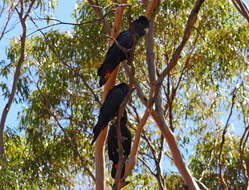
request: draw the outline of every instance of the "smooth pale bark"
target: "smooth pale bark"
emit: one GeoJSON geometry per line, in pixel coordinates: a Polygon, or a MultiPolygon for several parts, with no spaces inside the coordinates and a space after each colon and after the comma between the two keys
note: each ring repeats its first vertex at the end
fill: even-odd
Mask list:
{"type": "MultiPolygon", "coordinates": [[[[104,190],[105,188],[105,180],[104,176],[105,170],[104,165],[105,167],[104,147],[105,142],[108,129],[108,127],[105,127],[105,129],[101,131],[101,132],[96,142],[95,158],[96,168],[96,190],[104,190]]],[[[118,35],[121,27],[123,14],[125,6],[121,6],[116,9],[115,19],[114,28],[113,27],[111,36],[115,39],[118,35]]],[[[118,73],[119,67],[117,67],[112,73],[109,79],[106,83],[104,87],[104,89],[102,97],[102,101],[103,103],[109,91],[113,86],[115,84],[117,73],[118,73]]],[[[122,0],[122,3],[126,3],[128,1],[126,0],[122,0]]]]}
{"type": "Polygon", "coordinates": [[[19,17],[20,22],[22,27],[21,44],[21,50],[20,55],[16,68],[12,85],[10,96],[4,108],[1,116],[0,127],[0,159],[3,159],[4,157],[4,129],[6,120],[10,109],[14,99],[16,92],[17,88],[17,84],[21,74],[21,70],[23,63],[25,59],[25,50],[27,31],[26,20],[34,4],[35,0],[32,0],[31,3],[30,3],[26,13],[24,11],[24,6],[25,6],[23,1],[20,1],[20,12],[15,6],[15,9],[19,17]]]}

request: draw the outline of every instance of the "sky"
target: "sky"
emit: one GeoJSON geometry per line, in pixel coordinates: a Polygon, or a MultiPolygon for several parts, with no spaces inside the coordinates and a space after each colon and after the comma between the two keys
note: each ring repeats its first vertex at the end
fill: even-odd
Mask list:
{"type": "MultiPolygon", "coordinates": [[[[74,22],[73,18],[71,15],[76,5],[77,0],[69,0],[71,1],[66,0],[62,1],[63,0],[59,0],[57,8],[55,10],[54,14],[57,19],[67,22],[74,22]]],[[[4,37],[0,42],[0,49],[2,50],[0,53],[0,60],[6,60],[6,55],[7,49],[12,38],[18,36],[21,32],[20,28],[16,27],[14,29],[6,35],[4,37]]],[[[26,105],[18,105],[14,103],[13,103],[7,118],[6,124],[11,128],[15,127],[17,123],[17,114],[18,110],[20,110],[26,105]]],[[[6,99],[4,100],[2,96],[2,92],[0,92],[0,115],[7,101],[6,99]]],[[[56,29],[58,29],[62,31],[69,31],[72,29],[71,26],[67,25],[61,25],[56,27],[56,29]]],[[[28,34],[36,30],[34,26],[29,23],[29,30],[28,34]]],[[[12,79],[8,79],[8,84],[10,88],[12,84],[12,79]]],[[[0,16],[0,23],[2,23],[4,18],[0,16]]],[[[249,0],[245,0],[245,4],[249,5],[249,0]]],[[[6,81],[7,80],[0,77],[0,82],[4,80],[6,81]]],[[[39,26],[43,26],[45,25],[41,22],[39,26]]],[[[17,21],[13,21],[14,24],[17,21]]]]}
{"type": "MultiPolygon", "coordinates": [[[[54,14],[56,18],[62,21],[69,22],[74,22],[73,18],[71,15],[75,7],[77,1],[75,0],[59,0],[58,2],[58,6],[55,10],[54,14]]],[[[6,54],[10,41],[13,37],[19,36],[21,32],[20,28],[16,27],[13,31],[9,32],[0,42],[0,49],[2,50],[0,53],[0,60],[6,60],[6,54]]],[[[15,128],[18,124],[17,113],[26,105],[18,105],[14,103],[13,103],[7,118],[6,125],[11,128],[15,128]]],[[[4,100],[2,96],[2,92],[0,90],[0,116],[2,113],[2,111],[7,101],[7,99],[4,100]]],[[[71,26],[65,25],[61,25],[57,27],[56,28],[62,31],[69,31],[72,29],[71,26]]],[[[34,26],[29,23],[29,30],[28,34],[36,30],[34,26]]],[[[8,78],[10,79],[7,79],[9,87],[11,88],[12,82],[12,78],[8,78]]],[[[1,22],[2,24],[4,18],[0,18],[0,24],[1,22]]],[[[4,80],[6,81],[7,80],[0,77],[0,82],[4,80]]],[[[249,0],[245,0],[248,6],[249,4],[249,0]]],[[[41,22],[39,26],[43,26],[45,25],[41,22]]],[[[13,21],[14,23],[17,21],[13,21]]],[[[1,28],[1,24],[0,25],[1,28]]]]}
{"type": "MultiPolygon", "coordinates": [[[[76,0],[68,0],[62,1],[58,0],[58,6],[55,10],[54,14],[56,18],[62,21],[67,22],[74,22],[72,17],[71,15],[74,9],[76,4],[76,0]]],[[[21,32],[21,29],[18,24],[13,30],[6,34],[2,40],[0,42],[0,49],[2,50],[0,53],[0,60],[6,60],[6,55],[7,49],[9,46],[10,40],[14,37],[20,36],[21,32]]],[[[11,128],[15,128],[17,125],[19,119],[17,119],[18,117],[18,111],[22,110],[22,108],[26,106],[24,105],[18,105],[13,102],[6,121],[6,125],[11,128]]],[[[3,98],[1,88],[0,91],[0,115],[1,115],[5,105],[6,105],[7,101],[8,100],[3,98]]],[[[68,25],[60,25],[55,27],[53,27],[62,31],[69,31],[73,28],[72,27],[68,25]]],[[[28,34],[32,33],[32,32],[37,30],[32,23],[28,23],[28,34]]],[[[7,81],[7,83],[10,89],[11,89],[12,83],[12,78],[8,78],[7,80],[4,78],[0,77],[0,82],[3,81],[7,81]]],[[[16,22],[17,18],[14,18],[10,26],[15,25],[16,25],[16,22]]],[[[3,23],[4,19],[4,17],[0,17],[0,23],[2,23],[3,23]]],[[[44,26],[44,24],[40,22],[39,26],[44,26]]],[[[0,28],[2,25],[0,24],[0,25],[0,28]]],[[[1,7],[1,2],[0,5],[1,7]]]]}

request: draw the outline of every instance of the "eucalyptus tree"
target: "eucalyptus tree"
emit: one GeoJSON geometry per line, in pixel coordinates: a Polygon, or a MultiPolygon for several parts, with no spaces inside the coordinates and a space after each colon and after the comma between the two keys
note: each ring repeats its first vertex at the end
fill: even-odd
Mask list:
{"type": "MultiPolygon", "coordinates": [[[[198,18],[175,66],[165,77],[158,92],[157,101],[151,108],[151,114],[142,131],[137,156],[138,158],[134,169],[127,179],[130,183],[126,188],[135,189],[185,189],[186,184],[177,168],[175,159],[155,120],[156,112],[160,113],[176,140],[183,159],[193,176],[200,189],[205,188],[229,189],[234,188],[242,189],[247,186],[248,176],[249,151],[247,142],[248,135],[248,66],[249,25],[230,1],[210,0],[204,2],[199,10],[198,18]]],[[[101,103],[101,90],[98,86],[97,69],[102,62],[107,49],[113,41],[108,35],[117,10],[117,4],[102,0],[94,6],[89,2],[79,1],[74,13],[75,23],[66,23],[74,26],[72,32],[63,32],[52,29],[48,31],[39,30],[26,40],[25,57],[22,66],[22,73],[17,86],[17,92],[20,103],[25,102],[26,106],[21,115],[22,117],[18,132],[9,129],[5,130],[6,158],[8,165],[0,170],[0,179],[7,188],[73,188],[80,185],[94,190],[95,178],[94,147],[90,146],[93,126],[96,122],[97,112],[101,103]]],[[[135,69],[134,82],[135,90],[127,105],[129,120],[129,127],[135,137],[148,105],[151,90],[155,80],[159,79],[182,42],[188,17],[196,2],[195,0],[181,1],[162,1],[151,21],[150,33],[137,44],[133,64],[135,69]],[[154,63],[154,71],[149,68],[148,63],[154,63]]],[[[130,20],[144,14],[147,1],[128,1],[122,20],[121,30],[128,28],[130,20]]],[[[1,66],[1,75],[11,77],[11,71],[17,64],[22,51],[21,42],[13,40],[8,52],[9,64],[1,66]]],[[[123,82],[130,82],[130,67],[123,63],[116,79],[123,82]]],[[[108,159],[104,165],[107,169],[105,178],[107,187],[111,187],[114,181],[110,176],[111,165],[108,159]]],[[[50,23],[66,24],[65,22],[49,18],[50,23]]],[[[31,23],[37,26],[36,19],[32,18],[31,23]]]]}

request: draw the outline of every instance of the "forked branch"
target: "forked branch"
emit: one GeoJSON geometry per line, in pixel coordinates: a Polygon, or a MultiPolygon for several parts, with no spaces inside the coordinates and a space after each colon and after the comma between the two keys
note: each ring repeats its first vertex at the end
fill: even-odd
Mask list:
{"type": "Polygon", "coordinates": [[[244,2],[242,1],[244,0],[232,0],[233,3],[236,8],[239,12],[248,22],[249,24],[249,12],[248,8],[244,2]]]}
{"type": "Polygon", "coordinates": [[[13,81],[10,95],[8,100],[4,108],[1,116],[0,127],[0,159],[3,159],[4,157],[4,134],[3,136],[5,124],[7,117],[15,96],[17,88],[17,84],[21,74],[21,70],[23,63],[25,59],[26,35],[27,36],[26,20],[34,4],[35,0],[32,0],[30,4],[26,13],[24,11],[24,5],[23,1],[20,1],[20,12],[16,6],[14,7],[17,13],[21,23],[22,27],[22,33],[20,41],[21,43],[21,49],[20,56],[17,63],[13,81]]]}

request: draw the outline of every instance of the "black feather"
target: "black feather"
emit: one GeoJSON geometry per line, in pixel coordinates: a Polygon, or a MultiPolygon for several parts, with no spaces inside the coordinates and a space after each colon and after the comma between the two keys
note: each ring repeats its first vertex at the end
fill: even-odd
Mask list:
{"type": "MultiPolygon", "coordinates": [[[[107,73],[111,73],[120,63],[126,59],[126,57],[122,50],[115,44],[117,43],[113,43],[111,47],[109,48],[107,52],[103,63],[100,68],[99,68],[97,73],[100,78],[99,85],[100,87],[105,84],[105,83],[108,79],[107,73]]],[[[135,31],[135,36],[136,40],[137,40],[145,34],[145,29],[150,27],[149,26],[149,22],[147,18],[141,15],[138,19],[133,22],[132,27],[127,30],[120,33],[116,40],[117,40],[118,44],[127,49],[128,49],[132,48],[133,44],[132,30],[133,31],[135,31]]]]}
{"type": "MultiPolygon", "coordinates": [[[[113,162],[111,173],[112,178],[116,179],[115,178],[116,174],[117,164],[114,164],[113,162]]],[[[121,179],[124,175],[125,171],[125,164],[122,169],[121,175],[121,179]]]]}
{"type": "Polygon", "coordinates": [[[93,130],[94,136],[93,140],[91,144],[93,144],[97,138],[99,134],[107,125],[117,114],[120,106],[124,99],[128,93],[129,88],[127,84],[123,83],[120,83],[120,84],[113,87],[109,92],[107,96],[105,101],[101,107],[100,110],[98,118],[98,121],[93,130]]]}
{"type": "MultiPolygon", "coordinates": [[[[116,129],[118,125],[118,124],[117,120],[110,128],[108,135],[107,142],[108,153],[109,159],[113,161],[113,165],[111,174],[113,178],[115,178],[116,170],[117,165],[119,160],[118,145],[118,143],[116,129]]],[[[132,137],[131,139],[131,133],[127,127],[126,128],[127,120],[127,114],[128,113],[124,112],[123,116],[120,121],[121,133],[122,139],[123,153],[126,160],[130,154],[131,146],[132,137]]],[[[124,164],[121,177],[124,175],[124,170],[125,166],[124,164]]]]}

